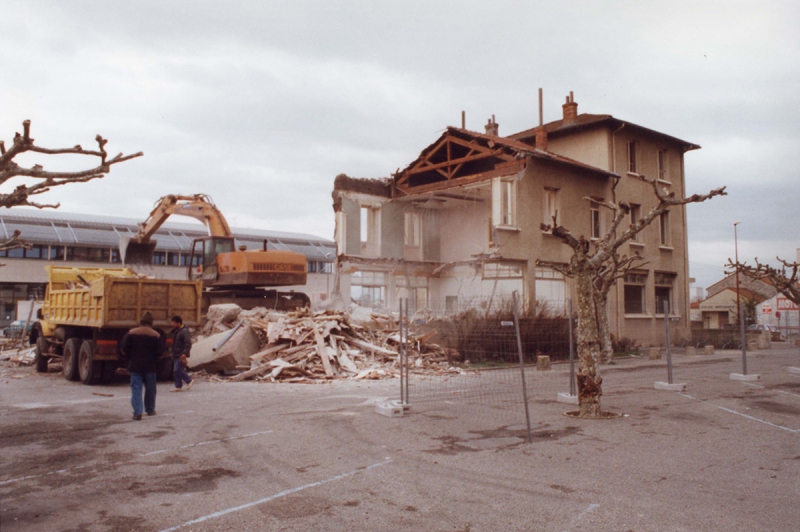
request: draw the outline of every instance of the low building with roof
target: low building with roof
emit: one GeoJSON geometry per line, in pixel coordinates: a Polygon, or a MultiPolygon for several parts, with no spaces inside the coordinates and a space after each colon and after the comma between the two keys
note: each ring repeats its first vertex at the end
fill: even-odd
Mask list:
{"type": "MultiPolygon", "coordinates": [[[[32,245],[31,249],[19,248],[0,252],[0,324],[6,324],[15,319],[17,300],[42,299],[47,278],[44,266],[49,263],[80,267],[121,267],[119,247],[121,238],[135,236],[141,220],[129,218],[71,213],[58,210],[44,210],[15,208],[0,210],[0,240],[8,239],[18,230],[24,240],[32,245]]],[[[334,242],[314,235],[244,228],[232,228],[237,245],[252,249],[289,250],[305,255],[308,267],[308,280],[305,286],[284,287],[287,290],[303,291],[316,304],[327,299],[333,287],[333,275],[336,250],[334,242]]],[[[136,269],[142,273],[165,279],[186,279],[188,271],[193,239],[209,235],[207,229],[200,223],[186,223],[167,221],[152,238],[157,241],[152,266],[136,269]]]]}

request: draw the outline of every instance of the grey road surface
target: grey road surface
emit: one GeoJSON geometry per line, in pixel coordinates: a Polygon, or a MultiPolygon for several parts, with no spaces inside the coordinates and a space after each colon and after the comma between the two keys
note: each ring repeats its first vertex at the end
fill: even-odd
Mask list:
{"type": "Polygon", "coordinates": [[[131,421],[129,389],[124,380],[103,387],[66,382],[59,373],[37,374],[30,367],[0,366],[0,530],[87,532],[133,531],[472,531],[787,531],[800,529],[800,378],[786,369],[800,364],[797,349],[777,344],[775,348],[752,355],[752,366],[762,377],[751,384],[730,380],[729,371],[737,362],[736,353],[710,358],[677,373],[689,379],[686,393],[656,391],[649,373],[628,371],[628,379],[614,381],[611,366],[603,408],[625,415],[613,420],[578,420],[563,415],[570,407],[555,401],[555,394],[531,395],[532,442],[527,443],[524,417],[478,399],[422,401],[399,419],[375,414],[375,402],[399,395],[399,381],[338,381],[322,385],[200,382],[190,392],[168,393],[169,383],[158,384],[157,416],[131,421]]]}

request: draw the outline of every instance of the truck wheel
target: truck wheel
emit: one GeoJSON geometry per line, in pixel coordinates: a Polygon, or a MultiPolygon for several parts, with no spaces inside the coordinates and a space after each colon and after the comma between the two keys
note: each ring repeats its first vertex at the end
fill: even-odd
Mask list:
{"type": "Polygon", "coordinates": [[[35,358],[36,371],[40,373],[47,373],[48,359],[47,355],[49,348],[49,342],[42,336],[38,336],[36,341],[35,358]]]}
{"type": "Polygon", "coordinates": [[[63,348],[62,365],[63,374],[66,379],[70,381],[77,381],[79,377],[78,364],[78,358],[81,342],[81,338],[70,338],[66,340],[63,348]]]}
{"type": "Polygon", "coordinates": [[[92,385],[96,384],[102,379],[103,367],[102,361],[93,360],[96,350],[94,341],[86,340],[82,342],[79,353],[78,363],[80,379],[85,385],[92,385]]]}

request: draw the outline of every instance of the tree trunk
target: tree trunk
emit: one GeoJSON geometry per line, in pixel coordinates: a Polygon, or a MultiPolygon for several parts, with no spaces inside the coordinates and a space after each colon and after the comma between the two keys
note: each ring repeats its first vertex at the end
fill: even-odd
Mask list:
{"type": "Polygon", "coordinates": [[[613,349],[611,341],[611,335],[608,314],[608,301],[607,294],[595,290],[594,297],[594,301],[599,333],[600,347],[600,352],[599,363],[609,363],[613,355],[613,349]]]}
{"type": "Polygon", "coordinates": [[[578,307],[578,349],[579,364],[576,376],[577,383],[580,417],[599,417],[601,412],[600,402],[602,378],[598,373],[598,362],[600,354],[600,347],[598,330],[595,312],[594,290],[591,271],[580,266],[580,260],[572,262],[578,265],[577,271],[575,275],[576,283],[578,307]]]}

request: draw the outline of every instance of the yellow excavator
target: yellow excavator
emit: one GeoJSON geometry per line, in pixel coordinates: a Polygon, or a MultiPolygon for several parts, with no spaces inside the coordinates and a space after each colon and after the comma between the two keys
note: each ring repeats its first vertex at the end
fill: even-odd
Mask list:
{"type": "Polygon", "coordinates": [[[226,220],[209,196],[202,194],[189,195],[167,195],[158,200],[148,218],[140,225],[138,233],[132,237],[123,237],[120,242],[120,255],[123,263],[133,267],[151,265],[157,241],[150,239],[171,215],[187,216],[201,221],[208,228],[209,236],[196,239],[192,243],[190,259],[187,263],[187,279],[203,281],[202,309],[204,313],[211,304],[234,303],[245,309],[264,307],[280,310],[290,310],[311,305],[308,296],[301,292],[280,292],[269,288],[283,286],[302,286],[306,284],[307,276],[306,256],[291,251],[269,250],[265,239],[263,250],[248,250],[242,245],[237,251],[234,237],[226,220]]]}

